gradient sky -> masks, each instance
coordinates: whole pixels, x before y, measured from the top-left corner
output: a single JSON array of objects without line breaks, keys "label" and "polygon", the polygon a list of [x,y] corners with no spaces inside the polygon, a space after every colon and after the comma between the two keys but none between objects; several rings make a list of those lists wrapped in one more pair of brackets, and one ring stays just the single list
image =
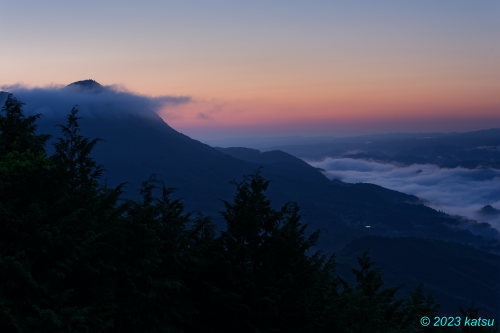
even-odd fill
[{"label": "gradient sky", "polygon": [[483,0],[249,1],[139,1],[120,0],[53,1],[17,0],[1,1],[0,86],[20,83],[29,86],[65,84],[82,79],[92,78],[105,85],[118,84],[133,92],[151,96],[166,95],[192,96],[192,102],[175,108],[169,107],[162,110],[162,117],[175,128],[200,139],[246,135],[342,135],[390,131],[467,130],[500,126],[500,0]]}]

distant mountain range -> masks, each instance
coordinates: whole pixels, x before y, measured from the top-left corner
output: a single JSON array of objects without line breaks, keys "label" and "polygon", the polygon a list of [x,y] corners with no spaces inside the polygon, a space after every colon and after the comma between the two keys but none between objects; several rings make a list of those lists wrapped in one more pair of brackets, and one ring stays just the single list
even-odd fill
[{"label": "distant mountain range", "polygon": [[[105,181],[112,186],[128,181],[126,188],[128,197],[136,195],[142,181],[154,174],[168,186],[176,188],[175,195],[182,198],[188,210],[201,212],[212,217],[217,224],[221,221],[218,212],[223,209],[222,200],[231,200],[235,190],[231,182],[260,169],[264,177],[272,181],[268,193],[274,205],[279,206],[288,201],[296,201],[300,206],[304,222],[309,223],[309,231],[321,229],[320,249],[339,251],[354,240],[356,248],[362,247],[361,240],[368,236],[384,237],[395,241],[387,241],[388,247],[402,237],[411,237],[417,239],[431,239],[435,242],[453,242],[462,244],[456,251],[479,257],[487,255],[494,258],[484,264],[500,278],[499,266],[500,258],[494,254],[500,252],[500,236],[498,232],[486,224],[450,216],[427,207],[416,197],[369,184],[349,184],[338,181],[330,181],[317,169],[288,153],[278,150],[266,152],[245,148],[214,148],[195,140],[174,130],[157,115],[121,114],[115,110],[109,113],[91,114],[82,113],[81,127],[83,135],[103,139],[96,147],[94,157],[106,168]],[[39,132],[59,136],[58,124],[64,123],[64,114],[47,112],[39,121]],[[73,83],[68,88],[76,88],[87,94],[100,91],[104,88],[95,81],[86,80]],[[460,266],[457,271],[442,272],[442,284],[432,281],[433,289],[442,287],[446,280],[453,279],[459,284],[462,275]],[[408,142],[421,142],[445,150],[445,145],[438,145],[437,140],[412,138]],[[390,252],[401,250],[402,242],[384,252],[386,256],[380,259],[384,263],[390,260]],[[463,302],[463,295],[446,295],[448,304]],[[497,304],[482,297],[479,302],[488,308],[498,310]],[[298,152],[307,155],[308,147],[293,148],[287,147],[288,152]],[[418,277],[426,284],[433,277],[431,272]],[[500,287],[496,285],[491,292],[500,297]],[[459,138],[444,136],[448,142],[459,142]],[[406,158],[421,159],[410,150]],[[440,253],[442,246],[435,246],[436,256]],[[478,139],[475,144],[491,146]],[[311,150],[310,155],[321,156],[317,151]],[[427,243],[421,241],[423,252]],[[471,137],[485,137],[471,133]],[[376,146],[384,147],[382,141]],[[491,131],[493,137],[497,131]],[[340,151],[340,142],[336,147]],[[352,147],[362,143],[356,142]],[[399,151],[403,152],[404,144]],[[414,285],[413,279],[409,284]]]},{"label": "distant mountain range", "polygon": [[303,144],[283,145],[274,147],[271,149],[279,149],[303,158],[316,160],[328,157],[339,157],[365,159],[369,159],[382,162],[395,162],[403,164],[433,164],[443,167],[451,168],[455,167],[474,168],[484,167],[493,168],[500,168],[500,129],[490,129],[463,133],[435,133],[413,134],[387,134],[355,137],[322,139],[311,143]]}]

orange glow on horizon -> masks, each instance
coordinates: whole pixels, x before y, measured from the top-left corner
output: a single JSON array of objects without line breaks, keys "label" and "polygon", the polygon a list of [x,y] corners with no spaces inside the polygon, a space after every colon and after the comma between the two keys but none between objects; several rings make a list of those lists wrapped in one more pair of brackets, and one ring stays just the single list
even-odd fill
[{"label": "orange glow on horizon", "polygon": [[376,123],[393,120],[408,121],[419,118],[431,121],[435,118],[447,118],[465,119],[473,117],[497,117],[500,113],[500,102],[484,91],[482,96],[476,96],[472,99],[464,94],[460,95],[453,99],[445,94],[441,93],[436,93],[432,96],[414,93],[413,96],[372,94],[356,98],[354,96],[334,99],[322,98],[308,99],[303,96],[293,99],[283,101],[271,99],[267,100],[236,100],[219,102],[215,100],[195,100],[188,104],[167,108],[159,113],[165,121],[174,127],[187,128],[236,127],[288,124],[340,122],[344,123],[367,122]]}]

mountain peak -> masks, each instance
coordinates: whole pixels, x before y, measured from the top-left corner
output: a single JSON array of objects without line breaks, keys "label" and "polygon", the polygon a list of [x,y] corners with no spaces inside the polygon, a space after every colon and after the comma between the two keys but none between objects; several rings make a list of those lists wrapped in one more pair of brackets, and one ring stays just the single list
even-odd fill
[{"label": "mountain peak", "polygon": [[102,89],[104,88],[101,84],[96,81],[91,79],[86,79],[88,80],[83,80],[74,82],[68,85],[67,86],[67,87],[72,88],[76,88],[84,90],[93,90],[97,91]]},{"label": "mountain peak", "polygon": [[496,216],[500,214],[500,210],[497,209],[490,205],[487,205],[485,206],[479,210],[480,215]]}]

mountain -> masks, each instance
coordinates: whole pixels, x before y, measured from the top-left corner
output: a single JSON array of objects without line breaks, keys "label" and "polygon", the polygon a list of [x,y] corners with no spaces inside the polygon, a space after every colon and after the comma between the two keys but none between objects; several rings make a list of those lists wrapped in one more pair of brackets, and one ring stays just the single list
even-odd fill
[{"label": "mountain", "polygon": [[[173,129],[157,115],[146,111],[123,112],[111,103],[93,113],[97,101],[101,104],[108,88],[89,80],[72,83],[71,95],[82,94],[89,103],[81,109],[81,131],[84,136],[102,139],[95,149],[94,158],[105,167],[105,182],[112,187],[126,181],[125,194],[130,197],[136,196],[142,182],[153,174],[168,186],[176,189],[174,195],[181,198],[188,210],[201,212],[210,216],[222,228],[219,211],[223,209],[223,200],[230,200],[236,190],[231,182],[241,180],[244,176],[259,170],[263,176],[271,181],[267,196],[277,208],[290,200],[299,203],[304,222],[309,223],[309,231],[320,229],[321,234],[318,246],[325,251],[338,251],[353,241],[359,240],[363,245],[362,237],[373,236],[397,238],[406,237],[444,241],[451,243],[461,243],[466,249],[474,249],[474,255],[480,256],[500,251],[500,236],[496,230],[485,224],[450,216],[427,207],[416,197],[369,184],[349,184],[338,181],[331,181],[318,170],[299,159],[283,151],[261,152],[257,150],[244,148],[214,148],[195,140]],[[59,134],[58,124],[64,123],[65,112],[42,112],[38,128],[40,133],[50,133],[56,138]],[[32,106],[32,112],[48,110],[43,105],[36,107],[26,99],[27,106]],[[441,279],[461,279],[450,272],[445,272]],[[390,260],[391,246],[388,242],[385,260]],[[500,288],[495,288],[496,295],[500,295]],[[94,94],[96,88],[101,93]],[[95,94],[99,99],[92,99]]]},{"label": "mountain", "polygon": [[[262,175],[271,181],[268,194],[274,205],[280,206],[289,201],[297,201],[305,220],[311,224],[311,229],[321,229],[324,235],[320,241],[324,248],[338,249],[352,239],[365,235],[369,231],[363,226],[371,225],[370,234],[397,236],[413,236],[452,240],[484,247],[483,234],[499,235],[495,230],[485,225],[474,233],[468,230],[478,229],[476,224],[445,215],[423,205],[418,198],[370,184],[351,184],[330,181],[317,169],[289,154],[277,151],[264,153],[244,148],[215,149],[178,132],[171,128],[158,116],[134,114],[117,115],[116,112],[87,116],[82,113],[81,128],[84,135],[103,139],[95,148],[95,158],[105,166],[107,184],[114,185],[127,181],[126,191],[130,195],[136,194],[142,181],[154,174],[168,186],[176,189],[176,195],[182,198],[189,210],[199,211],[212,216],[217,223],[220,217],[218,212],[223,209],[222,201],[232,197],[235,188],[231,183],[261,168]],[[64,119],[43,116],[40,122],[40,130],[57,136],[57,123]]]},{"label": "mountain", "polygon": [[[425,237],[459,242],[489,249],[497,247],[496,240],[500,239],[498,232],[487,225],[448,216],[423,205],[418,198],[370,184],[350,184],[329,180],[317,169],[290,154],[280,151],[263,152],[245,148],[213,148],[174,130],[155,113],[139,110],[123,112],[115,110],[124,104],[106,104],[103,95],[111,89],[91,80],[74,82],[67,87],[84,87],[71,97],[80,94],[91,101],[80,109],[82,135],[101,139],[95,150],[94,157],[105,166],[105,181],[113,186],[127,181],[125,188],[127,195],[132,196],[137,194],[142,181],[154,174],[168,186],[176,189],[175,194],[184,200],[187,210],[198,211],[211,216],[218,222],[219,212],[223,207],[222,200],[227,200],[233,196],[234,187],[231,183],[261,168],[262,175],[272,181],[268,193],[273,203],[278,207],[289,201],[297,201],[305,221],[311,224],[311,229],[321,229],[323,233],[320,242],[324,248],[338,249],[353,239],[367,235]],[[65,112],[46,112],[39,121],[39,131],[57,137],[59,133],[58,124],[64,123]],[[97,102],[104,103],[105,107],[96,112],[92,110]],[[87,89],[97,89],[104,94],[93,94],[94,90]],[[115,93],[111,91],[112,98],[118,98]],[[34,110],[47,110],[45,106]],[[490,240],[486,242],[484,236],[488,236]]]},{"label": "mountain", "polygon": [[481,215],[486,216],[496,216],[500,215],[500,210],[495,208],[494,207],[490,205],[486,205],[480,209],[478,213]]},{"label": "mountain", "polygon": [[90,91],[99,91],[104,89],[105,88],[101,84],[96,81],[91,79],[86,79],[88,80],[83,80],[74,82],[68,85],[67,84],[67,88],[74,89],[80,89]]},{"label": "mountain", "polygon": [[341,138],[332,138],[308,144],[282,145],[270,149],[279,149],[307,159],[322,159],[326,157],[341,157],[376,160],[382,162],[393,162],[407,165],[414,164],[432,164],[448,168],[460,167],[469,168],[500,168],[500,129],[490,129],[463,133],[435,133],[413,134],[391,134]]},{"label": "mountain", "polygon": [[356,260],[366,249],[370,249],[370,256],[382,270],[384,279],[389,285],[402,285],[402,291],[409,291],[421,282],[441,305],[441,310],[446,313],[453,313],[460,305],[468,306],[472,300],[482,310],[482,314],[492,316],[499,313],[500,307],[500,299],[498,290],[500,289],[500,256],[483,252],[457,243],[415,238],[394,238],[369,236],[355,240],[338,253],[339,269],[344,277],[352,274],[350,268],[355,264]]}]

